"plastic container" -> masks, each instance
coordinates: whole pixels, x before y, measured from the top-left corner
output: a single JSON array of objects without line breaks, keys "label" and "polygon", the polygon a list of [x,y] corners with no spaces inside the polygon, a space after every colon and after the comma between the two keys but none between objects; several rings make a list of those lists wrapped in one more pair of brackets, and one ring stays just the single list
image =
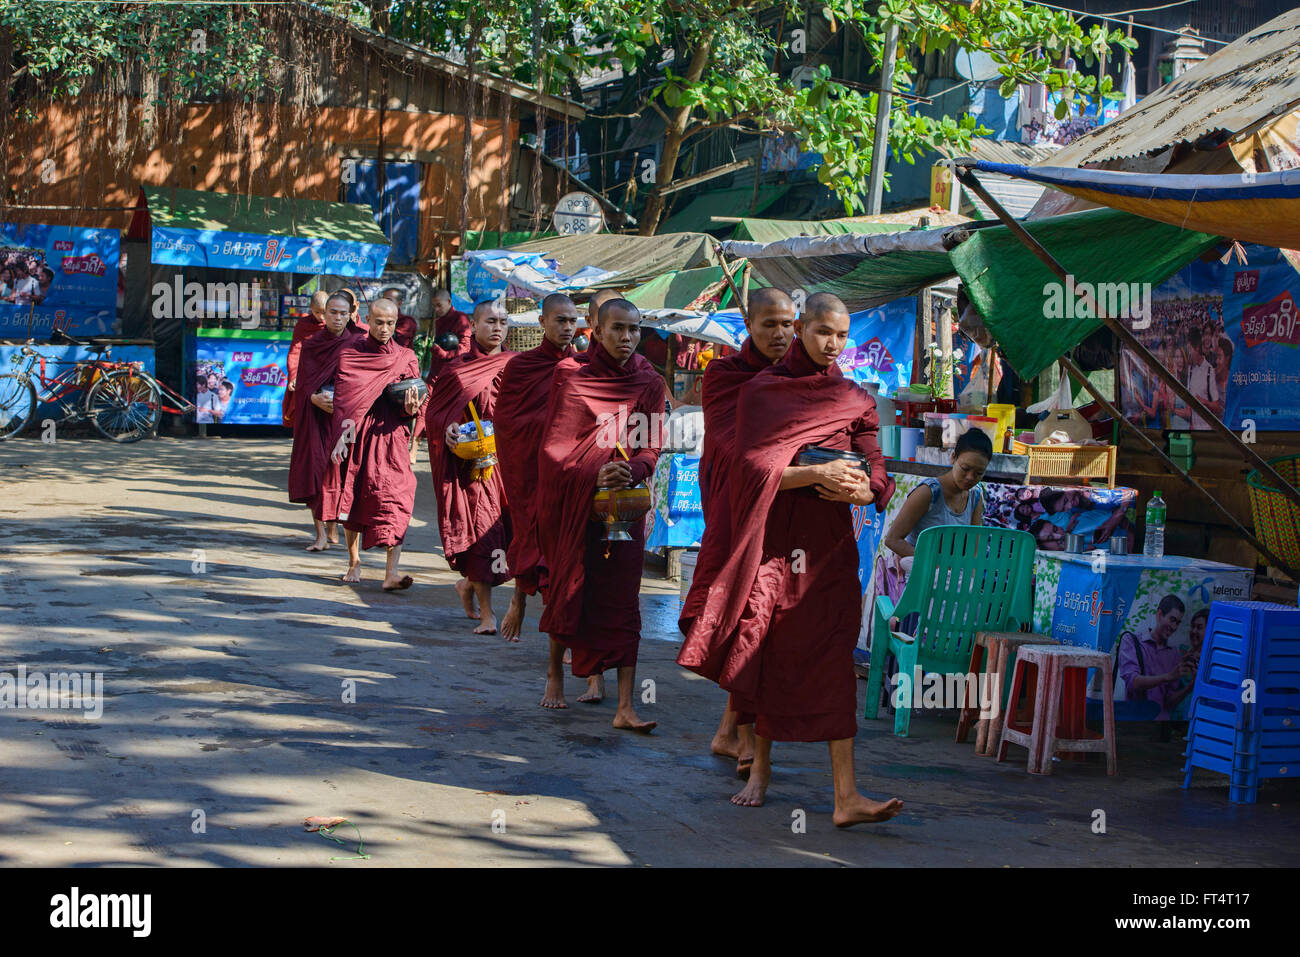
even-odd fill
[{"label": "plastic container", "polygon": [[924,445],[924,430],[919,428],[899,428],[899,460],[911,462],[915,462],[918,447]]},{"label": "plastic container", "polygon": [[[1014,429],[1016,406],[1012,404],[998,403],[991,403],[986,408],[986,415],[998,420],[997,435],[1004,437],[1008,429]],[[1004,452],[1007,448],[999,445],[995,439],[994,452]]]},{"label": "plastic container", "polygon": [[970,428],[978,428],[987,435],[995,452],[1000,452],[999,436],[1003,433],[999,428],[999,421],[996,417],[971,415],[966,417]]},{"label": "plastic container", "polygon": [[680,557],[680,574],[681,578],[679,599],[681,606],[684,606],[691,585],[699,554],[698,549],[688,549],[683,551]]},{"label": "plastic container", "polygon": [[944,431],[944,423],[947,417],[944,413],[934,412],[927,412],[923,414],[924,426],[924,443],[925,447],[938,448],[943,447]]},{"label": "plastic container", "polygon": [[1164,533],[1167,516],[1167,506],[1161,496],[1161,491],[1157,489],[1147,505],[1146,512],[1146,528],[1144,542],[1144,557],[1162,558],[1164,554]]},{"label": "plastic container", "polygon": [[879,433],[880,445],[883,455],[887,458],[896,460],[900,457],[899,452],[900,428],[894,425],[885,425],[880,428]]}]

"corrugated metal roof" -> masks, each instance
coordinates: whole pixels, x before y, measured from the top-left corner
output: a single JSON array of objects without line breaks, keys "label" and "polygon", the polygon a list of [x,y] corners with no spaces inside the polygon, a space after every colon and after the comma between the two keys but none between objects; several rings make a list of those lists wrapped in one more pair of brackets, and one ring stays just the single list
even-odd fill
[{"label": "corrugated metal roof", "polygon": [[[979,178],[980,182],[1000,205],[1014,217],[1018,219],[1025,217],[1035,206],[1047,188],[1041,184],[1024,180],[1019,180],[1000,173],[982,172]],[[989,220],[998,218],[975,193],[962,186],[963,193],[979,213],[983,219]]]},{"label": "corrugated metal roof", "polygon": [[1233,135],[1275,115],[1280,115],[1300,103],[1300,8],[1294,9],[1240,38],[1139,102],[1112,122],[1081,137],[1037,165],[1077,167],[1162,150],[1181,142],[1193,142],[1208,134],[1225,131]]}]

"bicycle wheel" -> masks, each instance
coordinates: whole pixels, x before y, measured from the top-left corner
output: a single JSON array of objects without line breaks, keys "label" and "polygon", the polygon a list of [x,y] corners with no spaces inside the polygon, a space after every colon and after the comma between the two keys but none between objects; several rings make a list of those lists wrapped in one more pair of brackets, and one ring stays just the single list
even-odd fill
[{"label": "bicycle wheel", "polygon": [[0,441],[17,435],[24,430],[35,416],[37,405],[35,389],[30,380],[25,381],[12,374],[2,374],[0,378]]},{"label": "bicycle wheel", "polygon": [[87,398],[86,411],[88,418],[105,437],[121,443],[134,442],[146,436],[156,428],[159,406],[159,392],[148,379],[125,370],[116,370],[107,373],[93,386]]}]

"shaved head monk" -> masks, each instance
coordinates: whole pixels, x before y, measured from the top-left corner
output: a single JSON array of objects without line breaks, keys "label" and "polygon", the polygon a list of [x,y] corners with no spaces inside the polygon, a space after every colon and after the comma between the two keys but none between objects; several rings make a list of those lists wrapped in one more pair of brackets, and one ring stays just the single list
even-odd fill
[{"label": "shaved head monk", "polygon": [[[820,293],[810,297],[795,330],[798,337],[780,361],[755,375],[740,391],[735,432],[744,438],[730,472],[731,555],[709,585],[699,615],[690,623],[678,663],[716,681],[733,693],[737,710],[756,714],[756,752],[747,785],[731,801],[742,806],[761,806],[771,778],[771,741],[828,741],[834,783],[834,823],[840,827],[892,818],[903,806],[897,799],[879,802],[866,798],[856,788],[853,757],[857,701],[853,656],[862,610],[850,505],[884,507],[894,488],[876,440],[878,421],[873,398],[843,376],[835,362],[847,343],[850,319],[844,304],[834,295]],[[858,452],[870,466],[870,475],[842,460],[812,465],[796,465],[800,450],[808,446]]]},{"label": "shaved head monk", "polygon": [[[610,289],[598,290],[587,302],[587,314],[586,318],[587,328],[582,332],[586,334],[589,343],[592,337],[591,332],[596,323],[600,307],[605,303],[621,297],[618,291]],[[586,350],[591,349],[589,344]]]},{"label": "shaved head monk", "polygon": [[368,333],[340,355],[336,376],[331,451],[332,462],[344,464],[338,514],[345,527],[348,550],[348,569],[343,578],[344,582],[360,582],[360,548],[385,547],[387,551],[383,589],[391,591],[409,588],[413,579],[396,574],[402,545],[412,514],[416,482],[408,457],[411,419],[421,411],[415,392],[409,390],[400,406],[385,393],[388,385],[420,375],[415,353],[391,341],[397,322],[397,305],[383,298],[371,304]]},{"label": "shaved head monk", "polygon": [[382,298],[392,301],[398,309],[398,323],[392,339],[399,345],[410,349],[418,332],[418,323],[414,317],[406,314],[401,311],[404,299],[404,294],[402,290],[390,287],[381,294]]},{"label": "shaved head monk", "polygon": [[295,400],[296,380],[303,343],[325,328],[324,315],[329,294],[323,291],[317,291],[312,295],[309,308],[309,316],[299,319],[294,327],[289,352],[287,358],[287,376],[288,382],[282,406],[282,424],[287,427],[292,427],[296,404]]},{"label": "shaved head monk", "polygon": [[648,732],[656,723],[641,720],[631,704],[640,634],[639,590],[643,567],[644,523],[633,522],[629,541],[605,541],[604,524],[592,520],[593,499],[598,489],[625,489],[643,482],[653,471],[662,442],[661,429],[665,403],[665,383],[644,358],[633,354],[639,339],[639,310],[628,301],[614,298],[600,306],[587,361],[567,357],[559,363],[552,382],[546,426],[538,458],[538,540],[549,579],[540,629],[550,635],[550,652],[543,708],[564,708],[562,658],[565,647],[571,650],[573,675],[590,679],[588,690],[578,701],[599,701],[603,695],[603,671],[617,668],[618,704],[613,727]]},{"label": "shaved head monk", "polygon": [[[469,351],[473,337],[472,324],[470,317],[454,308],[450,293],[447,289],[439,289],[434,292],[433,303],[434,319],[433,342],[430,348],[430,367],[428,378],[430,383],[435,381],[443,366]],[[459,343],[453,348],[444,348],[438,344],[438,339],[451,333],[457,337]]]},{"label": "shaved head monk", "polygon": [[[761,288],[751,292],[744,322],[749,335],[738,353],[710,361],[703,376],[702,399],[705,431],[699,474],[705,529],[690,590],[679,623],[684,634],[702,610],[708,589],[731,552],[731,526],[729,504],[731,466],[738,454],[736,424],[737,405],[741,388],[758,373],[783,357],[794,339],[795,309],[793,301],[782,290]],[[734,700],[729,700],[711,745],[714,754],[736,758],[738,775],[746,776],[754,759],[754,714],[737,712]]]},{"label": "shaved head monk", "polygon": [[511,530],[501,469],[493,468],[490,474],[474,478],[474,461],[458,458],[451,450],[458,443],[461,424],[474,422],[468,407],[471,401],[480,421],[492,421],[496,432],[498,390],[506,365],[514,355],[502,350],[508,327],[507,317],[494,300],[477,304],[472,317],[474,335],[469,352],[445,365],[430,391],[426,419],[431,467],[443,553],[449,565],[463,577],[455,585],[468,617],[481,620],[474,634],[496,634],[497,622],[491,603],[491,589],[511,578],[506,556]]},{"label": "shaved head monk", "polygon": [[295,390],[294,435],[288,483],[289,501],[308,504],[313,516],[317,536],[306,551],[321,551],[338,542],[336,524],[341,483],[341,468],[330,460],[333,404],[332,389],[340,357],[346,348],[353,346],[365,335],[352,320],[351,305],[344,296],[335,295],[326,297],[324,312],[324,328],[302,344],[297,373],[300,388]]},{"label": "shaved head monk", "polygon": [[505,368],[497,398],[495,424],[498,458],[508,500],[512,534],[508,551],[508,564],[516,580],[513,598],[500,627],[504,638],[517,642],[526,608],[526,596],[537,594],[547,583],[547,572],[541,558],[537,535],[537,459],[546,423],[546,411],[553,376],[559,362],[576,354],[571,345],[577,329],[578,313],[572,298],[556,292],[543,299],[540,320],[544,336],[538,347],[513,356]]}]

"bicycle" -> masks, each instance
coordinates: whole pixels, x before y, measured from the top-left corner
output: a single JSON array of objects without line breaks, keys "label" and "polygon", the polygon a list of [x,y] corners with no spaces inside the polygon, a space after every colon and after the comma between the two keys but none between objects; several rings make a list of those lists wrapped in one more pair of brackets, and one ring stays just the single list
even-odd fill
[{"label": "bicycle", "polygon": [[[56,404],[61,412],[60,422],[89,420],[103,436],[119,443],[133,442],[156,432],[162,412],[184,415],[194,412],[196,406],[148,373],[140,362],[110,362],[111,344],[94,340],[83,342],[56,328],[50,338],[51,343],[83,345],[96,354],[96,358],[64,362],[46,359],[26,344],[13,359],[14,372],[0,374],[0,441],[19,435],[35,417],[38,404]],[[71,366],[53,377],[46,377],[47,364]],[[81,393],[80,400],[64,401],[75,393]]]}]

